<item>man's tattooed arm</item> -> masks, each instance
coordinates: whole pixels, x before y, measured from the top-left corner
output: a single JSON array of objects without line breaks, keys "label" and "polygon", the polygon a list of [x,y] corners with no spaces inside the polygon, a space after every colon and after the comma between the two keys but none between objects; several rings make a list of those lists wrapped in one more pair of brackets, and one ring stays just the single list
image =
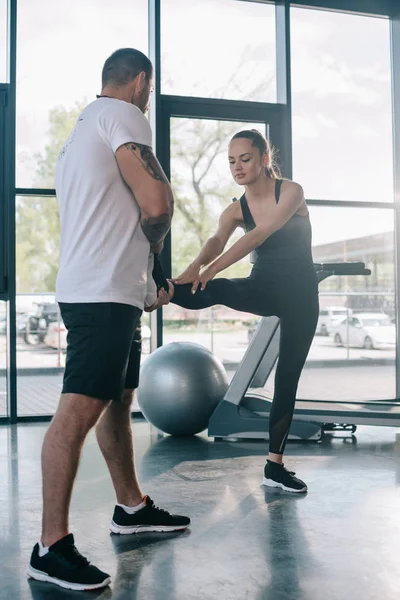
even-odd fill
[{"label": "man's tattooed arm", "polygon": [[142,228],[146,236],[152,245],[157,245],[163,241],[170,228],[171,222],[171,213],[166,213],[156,217],[147,217],[142,214],[141,223]]},{"label": "man's tattooed arm", "polygon": [[156,180],[169,184],[169,182],[158,161],[150,147],[142,144],[132,143],[125,144],[127,149],[131,150],[136,159],[140,161],[145,170]]},{"label": "man's tattooed arm", "polygon": [[158,245],[163,241],[170,228],[173,211],[173,196],[171,191],[169,182],[151,148],[145,145],[134,143],[129,143],[124,145],[140,163],[144,170],[156,181],[166,184],[167,190],[167,210],[160,214],[155,215],[147,214],[151,212],[142,209],[141,223],[143,231],[152,245]]}]

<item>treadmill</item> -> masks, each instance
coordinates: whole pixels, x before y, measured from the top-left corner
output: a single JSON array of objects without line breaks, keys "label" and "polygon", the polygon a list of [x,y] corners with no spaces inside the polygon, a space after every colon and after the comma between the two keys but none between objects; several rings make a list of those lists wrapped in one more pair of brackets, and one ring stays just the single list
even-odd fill
[{"label": "treadmill", "polygon": [[[277,360],[279,353],[279,317],[262,317],[243,358],[237,369],[224,397],[210,418],[208,428],[208,435],[216,440],[229,439],[269,439],[269,416],[272,400],[263,388]],[[357,425],[389,426],[394,427],[400,426],[400,404],[396,401],[354,401],[304,400],[298,399],[296,405],[288,440],[320,440],[324,433],[335,431],[346,431],[355,432]],[[360,262],[348,263],[315,263],[315,267],[319,283],[332,275],[370,275],[371,271],[365,268],[365,264]]]}]

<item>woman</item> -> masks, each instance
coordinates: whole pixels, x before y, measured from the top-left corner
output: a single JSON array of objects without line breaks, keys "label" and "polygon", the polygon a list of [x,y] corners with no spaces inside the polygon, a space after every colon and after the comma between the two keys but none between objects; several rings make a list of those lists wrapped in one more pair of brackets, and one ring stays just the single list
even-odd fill
[{"label": "woman", "polygon": [[[244,130],[233,136],[229,148],[229,161],[232,174],[237,183],[244,186],[245,192],[238,202],[233,203],[221,214],[217,232],[205,243],[198,256],[175,281],[172,302],[189,309],[201,309],[217,304],[262,316],[276,316],[280,318],[280,350],[275,377],[275,390],[270,414],[269,455],[264,472],[263,484],[294,492],[307,492],[306,484],[284,468],[283,455],[293,415],[298,382],[315,333],[318,316],[318,285],[311,252],[311,228],[308,210],[301,186],[291,181],[281,179],[273,161],[272,149],[266,139],[256,130]],[[213,278],[220,272],[255,250],[255,262],[249,277],[236,279]],[[237,227],[243,227],[246,233],[224,253],[228,240]]]}]

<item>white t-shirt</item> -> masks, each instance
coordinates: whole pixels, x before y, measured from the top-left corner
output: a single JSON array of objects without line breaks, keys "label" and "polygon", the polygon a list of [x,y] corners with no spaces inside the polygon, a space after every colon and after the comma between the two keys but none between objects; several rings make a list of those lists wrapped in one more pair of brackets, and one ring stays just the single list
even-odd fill
[{"label": "white t-shirt", "polygon": [[[61,237],[60,246],[60,261],[56,289],[56,297],[59,302],[76,303],[114,302],[132,305],[141,309],[155,301],[155,285],[151,276],[153,259],[151,255],[149,242],[142,230],[140,222],[140,210],[132,192],[123,179],[114,154],[121,145],[131,142],[152,146],[151,127],[143,114],[136,106],[117,99],[99,98],[84,109],[59,155],[56,170],[56,191],[60,212]],[[149,280],[149,294],[146,288]]]}]

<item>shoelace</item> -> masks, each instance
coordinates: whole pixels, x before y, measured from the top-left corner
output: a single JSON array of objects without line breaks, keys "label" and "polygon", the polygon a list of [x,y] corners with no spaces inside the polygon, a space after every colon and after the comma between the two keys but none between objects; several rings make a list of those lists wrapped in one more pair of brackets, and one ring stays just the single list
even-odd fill
[{"label": "shoelace", "polygon": [[158,512],[168,514],[168,515],[170,514],[167,510],[163,509],[160,508],[155,505],[153,500],[151,498],[147,497],[147,501],[146,504],[147,508],[158,511]]},{"label": "shoelace", "polygon": [[63,561],[74,567],[83,568],[89,565],[89,561],[85,557],[80,554],[75,545],[71,544],[72,545],[65,545],[62,550],[55,551]]}]

